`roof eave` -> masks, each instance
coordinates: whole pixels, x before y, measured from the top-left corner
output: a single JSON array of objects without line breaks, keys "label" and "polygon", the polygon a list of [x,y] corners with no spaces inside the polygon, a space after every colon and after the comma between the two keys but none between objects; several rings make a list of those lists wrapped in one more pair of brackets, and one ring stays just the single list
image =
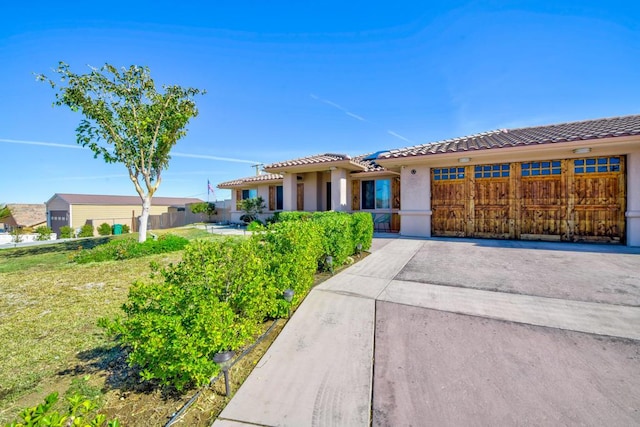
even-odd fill
[{"label": "roof eave", "polygon": [[536,143],[527,145],[472,149],[453,152],[441,152],[376,159],[377,163],[386,168],[396,168],[402,166],[422,164],[436,164],[457,162],[461,158],[470,158],[469,162],[459,164],[474,164],[499,161],[519,156],[527,158],[547,158],[551,156],[562,158],[585,157],[585,154],[575,154],[573,150],[579,148],[591,148],[591,155],[625,154],[638,149],[640,142],[640,136],[635,136],[612,137],[597,139],[588,139],[558,142]]},{"label": "roof eave", "polygon": [[355,171],[366,170],[366,166],[363,165],[348,159],[341,160],[318,162],[300,165],[293,165],[273,167],[266,166],[264,170],[271,173],[295,173],[318,172],[322,172],[330,170],[332,168],[341,168],[350,171]]}]

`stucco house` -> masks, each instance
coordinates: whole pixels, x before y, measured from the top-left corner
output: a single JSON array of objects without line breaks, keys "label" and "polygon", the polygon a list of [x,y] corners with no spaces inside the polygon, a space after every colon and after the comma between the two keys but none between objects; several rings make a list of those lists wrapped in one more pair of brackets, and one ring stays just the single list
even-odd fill
[{"label": "stucco house", "polygon": [[[342,154],[324,154],[271,164],[264,167],[268,174],[221,183],[217,187],[232,189],[233,206],[243,198],[259,195],[270,202],[268,214],[278,210],[307,210],[367,211],[373,213],[378,229],[397,231],[402,235],[423,237],[444,236],[573,241],[618,242],[640,247],[640,115],[626,116],[514,129],[503,129],[354,157]],[[231,220],[237,220],[242,213],[236,207]]]},{"label": "stucco house", "polygon": [[218,184],[219,188],[232,190],[232,221],[238,221],[242,213],[240,204],[243,199],[261,196],[265,201],[267,207],[262,218],[278,211],[362,211],[372,212],[377,229],[388,231],[400,231],[399,212],[400,206],[400,180],[398,172],[383,169],[375,161],[378,153],[353,157],[343,154],[325,153],[268,165],[264,167],[267,174],[243,178]]},{"label": "stucco house", "polygon": [[[65,226],[71,226],[74,230],[88,223],[98,226],[103,223],[113,224],[125,224],[135,231],[137,226],[137,218],[141,215],[142,203],[139,196],[97,195],[55,193],[46,203],[46,218],[49,225],[55,233],[59,233],[60,227]],[[190,204],[203,202],[196,198],[162,197],[153,197],[150,215],[161,215],[172,211],[190,213],[186,207]],[[197,220],[201,220],[198,215]]]}]

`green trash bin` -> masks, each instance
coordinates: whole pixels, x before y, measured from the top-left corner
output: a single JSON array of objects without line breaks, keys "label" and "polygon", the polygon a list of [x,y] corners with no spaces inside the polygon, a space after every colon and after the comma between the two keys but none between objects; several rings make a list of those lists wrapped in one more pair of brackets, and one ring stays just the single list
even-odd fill
[{"label": "green trash bin", "polygon": [[116,235],[121,235],[123,230],[123,228],[122,224],[114,224],[113,229],[113,234]]}]

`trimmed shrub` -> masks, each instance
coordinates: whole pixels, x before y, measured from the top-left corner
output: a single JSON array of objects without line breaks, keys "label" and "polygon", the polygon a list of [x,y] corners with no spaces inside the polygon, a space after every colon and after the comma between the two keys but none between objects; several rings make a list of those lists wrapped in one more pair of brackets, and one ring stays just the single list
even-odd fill
[{"label": "trimmed shrub", "polygon": [[249,224],[257,219],[257,215],[262,213],[266,206],[265,205],[264,200],[261,196],[255,197],[257,198],[243,199],[241,202],[241,208],[245,213],[238,218],[246,224]]},{"label": "trimmed shrub", "polygon": [[108,236],[112,234],[112,226],[107,223],[102,223],[97,229],[99,235],[102,236]]},{"label": "trimmed shrub", "polygon": [[220,351],[237,349],[249,342],[258,331],[272,296],[262,291],[266,279],[264,261],[259,255],[258,241],[254,239],[227,239],[220,241],[194,241],[186,248],[182,262],[163,271],[162,279],[149,283],[135,282],[130,290],[128,301],[123,308],[126,317],[112,321],[101,320],[101,326],[118,335],[120,341],[130,348],[129,363],[142,368],[141,375],[145,380],[158,379],[162,385],[170,385],[179,390],[189,386],[206,384],[220,369],[213,361],[214,354]]},{"label": "trimmed shrub", "polygon": [[265,227],[264,226],[260,220],[255,220],[248,224],[247,229],[249,231],[258,231],[263,229]]},{"label": "trimmed shrub", "polygon": [[279,217],[279,221],[283,222],[286,221],[290,221],[307,220],[311,219],[312,214],[310,212],[300,211],[287,211],[283,212],[280,212]]},{"label": "trimmed shrub", "polygon": [[127,224],[123,224],[122,227],[122,232],[123,234],[127,234],[130,233],[130,228]]},{"label": "trimmed shrub", "polygon": [[86,224],[81,227],[80,234],[79,232],[78,237],[93,237],[94,235],[94,230],[93,226],[89,224]]},{"label": "trimmed shrub", "polygon": [[372,214],[365,212],[356,212],[351,215],[353,246],[354,250],[358,243],[362,243],[362,249],[366,250],[370,249],[373,237],[373,230],[374,228]]},{"label": "trimmed shrub", "polygon": [[72,238],[74,234],[74,231],[72,227],[68,226],[62,226],[60,229],[60,238]]},{"label": "trimmed shrub", "polygon": [[322,245],[323,255],[332,255],[334,265],[343,265],[346,261],[348,257],[354,253],[352,234],[351,218],[349,214],[342,212],[315,212],[312,216],[312,220],[319,223],[322,228]]},{"label": "trimmed shrub", "polygon": [[252,238],[261,242],[261,254],[265,258],[267,267],[267,279],[268,291],[274,300],[273,305],[267,313],[267,317],[283,317],[287,312],[289,305],[281,296],[286,289],[292,289],[294,293],[293,306],[304,298],[312,286],[319,259],[322,255],[322,229],[318,223],[311,221],[286,221],[270,225],[265,233],[255,234]]},{"label": "trimmed shrub", "polygon": [[48,226],[39,226],[41,227],[37,227],[35,231],[38,235],[37,234],[36,240],[41,241],[46,241],[51,239],[51,235],[52,231]]},{"label": "trimmed shrub", "polygon": [[281,211],[275,211],[272,216],[268,217],[265,221],[267,225],[273,224],[281,221],[280,218]]}]

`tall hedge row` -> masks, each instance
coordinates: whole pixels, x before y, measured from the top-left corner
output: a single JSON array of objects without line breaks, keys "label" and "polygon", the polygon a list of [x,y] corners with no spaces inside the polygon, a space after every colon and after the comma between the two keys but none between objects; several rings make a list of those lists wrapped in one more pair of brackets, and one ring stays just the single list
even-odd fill
[{"label": "tall hedge row", "polygon": [[[329,212],[296,218],[286,218],[247,238],[231,238],[220,241],[194,241],[185,248],[183,260],[162,270],[149,281],[137,281],[132,286],[121,317],[111,320],[101,319],[101,325],[116,335],[121,344],[129,348],[129,364],[140,366],[142,378],[181,389],[194,385],[203,385],[220,369],[213,361],[214,353],[225,350],[238,350],[255,337],[265,319],[279,317],[287,313],[290,305],[283,298],[284,289],[295,290],[293,305],[298,304],[306,295],[312,286],[318,266],[327,254],[334,256],[334,265],[344,263],[355,250],[355,245],[360,241],[365,249],[370,246],[373,226],[370,214],[350,214]],[[365,230],[368,223],[371,231]]]}]

